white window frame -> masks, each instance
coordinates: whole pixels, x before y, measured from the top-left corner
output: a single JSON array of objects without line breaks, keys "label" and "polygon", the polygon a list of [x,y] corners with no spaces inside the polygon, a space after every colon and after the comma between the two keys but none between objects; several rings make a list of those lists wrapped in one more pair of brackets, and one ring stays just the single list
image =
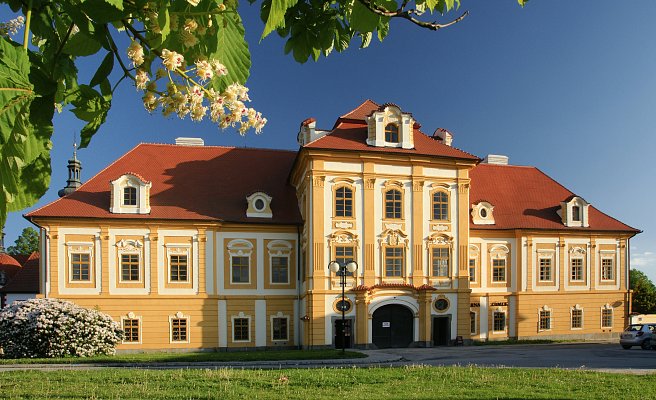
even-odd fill
[{"label": "white window frame", "polygon": [[[228,247],[229,267],[230,265],[229,274],[229,285],[250,285],[252,281],[252,255],[254,246],[250,241],[242,239],[234,239],[229,242],[227,246]],[[248,282],[233,282],[233,257],[248,257]]]},{"label": "white window frame", "polygon": [[[245,315],[242,311],[237,315],[231,316],[232,329],[231,335],[233,343],[250,343],[252,338],[252,319],[250,315]],[[248,340],[235,340],[235,319],[248,319]]]},{"label": "white window frame", "polygon": [[[492,333],[494,334],[503,333],[507,333],[508,329],[508,320],[507,311],[506,311],[502,309],[497,309],[492,311],[492,319],[491,323],[492,327]],[[495,324],[494,317],[496,313],[499,313],[504,315],[504,329],[502,330],[495,330]]]},{"label": "white window frame", "polygon": [[[118,271],[117,271],[119,283],[143,283],[144,278],[143,251],[143,243],[138,240],[128,240],[124,239],[116,243],[118,259]],[[138,257],[139,279],[137,280],[123,280],[122,267],[122,255],[134,255],[135,253]]]},{"label": "white window frame", "polygon": [[[187,243],[171,243],[169,244],[165,244],[166,252],[166,265],[167,283],[172,285],[181,284],[186,285],[193,281],[191,275],[192,270],[192,266],[190,254],[191,254],[191,244]],[[171,280],[171,258],[172,254],[178,256],[183,255],[187,257],[187,279],[183,281],[181,280],[177,280],[175,281]]]},{"label": "white window frame", "polygon": [[[281,311],[276,314],[270,316],[270,326],[271,342],[290,342],[290,323],[291,319],[289,315],[283,314]],[[286,330],[286,339],[274,339],[274,319],[287,319]],[[250,329],[250,323],[249,325],[249,331]]]},{"label": "white window frame", "polygon": [[[585,280],[585,258],[580,256],[571,256],[570,259],[569,278],[570,282],[584,282]],[[575,260],[580,260],[581,264],[581,278],[579,279],[573,279],[573,272],[574,270],[573,265],[573,261]]]},{"label": "white window frame", "polygon": [[[605,255],[607,256],[602,255],[600,258],[600,280],[603,282],[614,282],[615,280],[615,259],[613,256]],[[611,262],[610,269],[611,274],[611,278],[605,278],[604,275],[604,262],[605,260],[609,260]]]},{"label": "white window frame", "polygon": [[[546,305],[544,305],[544,306],[538,309],[538,332],[551,331],[553,326],[553,313],[551,308],[550,308]],[[544,328],[542,326],[542,313],[547,313],[546,316],[548,323],[548,327]]]},{"label": "white window frame", "polygon": [[[554,283],[554,274],[555,276],[553,255],[547,255],[541,254],[538,258],[537,269],[538,267],[537,274],[538,282],[545,282]],[[549,279],[542,279],[542,260],[548,260],[549,264]]]},{"label": "white window frame", "polygon": [[[470,335],[473,336],[478,335],[479,331],[479,327],[480,323],[478,319],[478,312],[477,312],[474,310],[470,309]],[[474,331],[471,331],[471,319],[472,313],[474,316]]]},{"label": "white window frame", "polygon": [[[490,260],[490,267],[489,271],[490,275],[490,282],[493,284],[508,284],[508,279],[509,271],[508,260],[510,251],[506,245],[500,244],[491,247],[489,251],[491,255]],[[504,260],[504,280],[494,280],[494,260]]]},{"label": "white window frame", "polygon": [[[93,254],[94,244],[91,242],[66,242],[68,263],[68,283],[71,284],[90,283],[93,282],[93,277],[95,272]],[[89,279],[85,280],[73,280],[72,258],[72,254],[87,254],[89,257]]]},{"label": "white window frame", "polygon": [[[605,305],[601,307],[600,320],[600,325],[601,329],[612,329],[614,324],[614,308],[608,304],[605,304]],[[610,326],[605,326],[604,323],[604,311],[610,311],[610,322],[611,322]]]},{"label": "white window frame", "polygon": [[[576,306],[570,307],[570,330],[580,330],[584,329],[584,309],[578,304],[574,305]],[[573,324],[573,315],[574,311],[580,311],[581,315],[581,326],[579,327],[574,327]]]},{"label": "white window frame", "polygon": [[142,316],[137,316],[132,312],[128,312],[127,314],[121,317],[121,326],[123,330],[125,329],[124,320],[138,320],[138,338],[139,340],[135,342],[131,341],[127,341],[123,340],[121,344],[130,345],[138,345],[142,344]]},{"label": "white window frame", "polygon": [[[191,329],[191,320],[189,315],[185,315],[179,311],[175,314],[169,316],[169,341],[171,344],[190,343]],[[173,325],[172,323],[174,319],[186,319],[186,341],[173,341]]]},{"label": "white window frame", "polygon": [[[267,244],[267,248],[269,257],[269,284],[274,285],[289,285],[291,281],[291,257],[292,247],[291,243],[285,240],[273,240]],[[287,258],[287,282],[273,282],[273,258],[275,257]]]}]

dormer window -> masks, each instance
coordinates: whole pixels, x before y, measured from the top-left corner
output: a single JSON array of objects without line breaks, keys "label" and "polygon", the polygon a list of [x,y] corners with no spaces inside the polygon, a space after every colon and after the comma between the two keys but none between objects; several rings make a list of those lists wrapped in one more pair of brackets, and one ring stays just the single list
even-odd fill
[{"label": "dormer window", "polygon": [[368,131],[367,144],[371,146],[380,147],[391,147],[407,149],[414,149],[414,141],[413,137],[415,126],[415,122],[411,114],[402,112],[400,108],[393,104],[383,104],[366,119],[368,126]]},{"label": "dormer window", "polygon": [[398,143],[399,141],[399,130],[398,125],[393,123],[389,123],[385,128],[385,141],[389,143]]},{"label": "dormer window", "polygon": [[135,173],[126,173],[117,179],[110,182],[111,186],[110,213],[119,214],[150,214],[150,189],[153,184]]},{"label": "dormer window", "polygon": [[563,224],[568,227],[589,227],[588,210],[590,204],[580,197],[574,196],[568,200],[561,203],[561,208],[557,212],[561,217]]},{"label": "dormer window", "polygon": [[481,201],[472,205],[472,210],[471,214],[472,218],[472,222],[476,225],[491,225],[495,224],[493,213],[494,208],[489,202]]},{"label": "dormer window", "polygon": [[272,197],[262,192],[255,192],[246,198],[248,206],[247,211],[247,217],[262,218],[272,218],[272,211],[270,205]]},{"label": "dormer window", "polygon": [[136,206],[137,204],[137,189],[134,187],[125,187],[123,190],[123,205],[126,206]]}]

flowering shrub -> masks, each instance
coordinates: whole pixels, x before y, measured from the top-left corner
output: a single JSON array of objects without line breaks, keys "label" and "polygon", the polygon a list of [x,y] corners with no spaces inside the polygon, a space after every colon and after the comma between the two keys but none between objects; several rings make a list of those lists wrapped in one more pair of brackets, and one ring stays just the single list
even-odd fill
[{"label": "flowering shrub", "polygon": [[8,358],[62,357],[69,356],[85,357],[101,354],[114,354],[116,346],[123,337],[123,332],[119,324],[109,316],[101,312],[80,307],[71,302],[55,299],[32,299],[22,302],[17,302],[4,309],[0,310],[0,347]]}]

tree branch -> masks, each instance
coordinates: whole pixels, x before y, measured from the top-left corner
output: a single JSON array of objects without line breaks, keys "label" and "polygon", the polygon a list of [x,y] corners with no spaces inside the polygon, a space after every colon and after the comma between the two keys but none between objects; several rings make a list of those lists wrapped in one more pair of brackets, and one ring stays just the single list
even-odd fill
[{"label": "tree branch", "polygon": [[130,73],[130,69],[126,67],[126,66],[120,56],[117,46],[114,41],[113,37],[112,37],[106,24],[105,23],[104,27],[107,38],[110,44],[110,48],[115,57],[119,63],[125,75],[119,80],[119,82],[123,80],[123,78],[128,77],[134,80],[134,77]]},{"label": "tree branch", "polygon": [[470,14],[467,10],[459,17],[447,23],[429,22],[419,20],[413,16],[417,14],[414,9],[404,10],[404,6],[408,3],[404,1],[403,5],[397,11],[390,11],[382,6],[372,3],[371,0],[356,0],[372,12],[378,15],[393,18],[400,18],[405,19],[418,26],[434,31],[451,26],[461,21]]}]

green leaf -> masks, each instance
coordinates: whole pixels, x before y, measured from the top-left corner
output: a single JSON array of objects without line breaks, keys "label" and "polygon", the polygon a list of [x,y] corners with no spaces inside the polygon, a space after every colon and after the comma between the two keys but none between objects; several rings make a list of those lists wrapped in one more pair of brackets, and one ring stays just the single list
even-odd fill
[{"label": "green leaf", "polygon": [[218,81],[215,90],[223,91],[228,85],[235,82],[244,84],[249,76],[251,63],[249,48],[244,36],[244,28],[240,17],[235,14],[222,14],[216,16],[217,27],[215,48],[208,48],[208,58],[213,59],[217,59],[226,66],[229,74]]},{"label": "green leaf", "polygon": [[91,37],[79,31],[78,33],[69,38],[63,48],[62,52],[68,54],[75,56],[88,56],[94,54],[100,50],[102,46],[98,41]]},{"label": "green leaf", "polygon": [[49,94],[43,96],[37,92],[30,82],[30,77],[38,77],[43,80],[43,74],[38,74],[34,71],[26,50],[11,43],[4,39],[0,39],[0,227],[4,224],[8,212],[19,210],[33,205],[47,190],[50,177],[50,161],[49,154],[51,147],[50,138],[52,134],[52,117],[54,110],[54,97],[52,87],[56,87],[54,82],[39,81],[39,89]]},{"label": "green leaf", "polygon": [[261,10],[261,18],[266,23],[262,34],[260,40],[262,40],[272,32],[278,28],[283,28],[285,25],[285,15],[288,9],[296,5],[299,0],[267,0],[263,2]]},{"label": "green leaf", "polygon": [[124,11],[123,0],[83,0],[79,6],[80,9],[86,14],[96,23],[103,24],[118,21],[129,16],[129,12]]},{"label": "green leaf", "polygon": [[112,72],[114,64],[114,55],[112,52],[108,52],[104,58],[98,69],[92,78],[90,82],[90,86],[92,87],[97,85],[104,81],[109,75]]},{"label": "green leaf", "polygon": [[350,16],[349,23],[352,30],[364,33],[365,32],[373,32],[379,24],[380,16],[372,12],[366,7],[359,2],[360,1],[355,0],[352,11]]},{"label": "green leaf", "polygon": [[103,96],[88,85],[80,85],[79,89],[74,95],[74,99],[70,102],[76,107],[71,110],[80,120],[88,122],[83,128],[81,132],[81,137],[80,148],[84,148],[88,146],[93,136],[104,122],[111,106],[111,95],[107,95]]}]

